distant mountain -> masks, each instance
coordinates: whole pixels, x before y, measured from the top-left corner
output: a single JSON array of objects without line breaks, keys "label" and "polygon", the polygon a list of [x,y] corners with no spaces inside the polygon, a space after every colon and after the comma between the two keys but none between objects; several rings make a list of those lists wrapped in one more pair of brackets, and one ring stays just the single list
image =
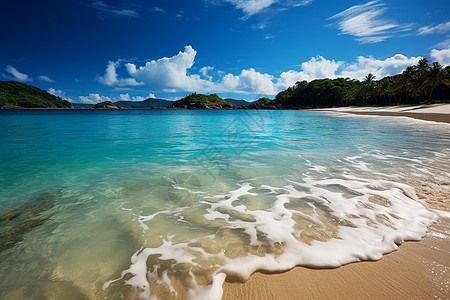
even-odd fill
[{"label": "distant mountain", "polygon": [[[148,98],[148,99],[141,101],[118,101],[113,103],[115,106],[124,108],[133,109],[159,108],[163,108],[167,107],[172,104],[173,104],[173,101],[166,100],[162,99]],[[95,104],[77,103],[72,103],[75,108],[92,108]]]},{"label": "distant mountain", "polygon": [[253,102],[249,102],[245,100],[240,100],[229,98],[227,98],[223,99],[237,107],[246,106],[252,103]]},{"label": "distant mountain", "polygon": [[71,108],[72,104],[69,102],[36,87],[15,81],[0,81],[0,107],[11,107],[34,108]]},{"label": "distant mountain", "polygon": [[143,101],[122,101],[114,102],[114,103],[117,107],[132,108],[150,108],[167,107],[175,102],[167,100],[162,99],[150,98],[149,98]]}]

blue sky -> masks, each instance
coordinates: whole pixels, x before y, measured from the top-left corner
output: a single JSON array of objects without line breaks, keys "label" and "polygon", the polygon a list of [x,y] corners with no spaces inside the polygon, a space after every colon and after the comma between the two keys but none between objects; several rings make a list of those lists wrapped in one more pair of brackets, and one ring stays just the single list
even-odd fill
[{"label": "blue sky", "polygon": [[93,103],[105,100],[142,100],[149,97],[177,99],[191,92],[216,93],[223,97],[253,100],[263,95],[271,97],[300,80],[343,77],[361,79],[370,72],[379,78],[395,74],[424,57],[450,65],[450,4],[449,0],[369,1],[288,0],[236,0],[146,1],[142,0],[122,1],[103,0],[49,1],[16,1],[3,1],[0,5],[0,68],[1,80],[17,80],[39,87],[73,102]]}]

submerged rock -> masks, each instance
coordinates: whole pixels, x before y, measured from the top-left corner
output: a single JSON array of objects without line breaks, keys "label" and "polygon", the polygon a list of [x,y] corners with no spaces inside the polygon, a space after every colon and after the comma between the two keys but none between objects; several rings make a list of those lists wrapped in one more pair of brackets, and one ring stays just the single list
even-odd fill
[{"label": "submerged rock", "polygon": [[32,230],[36,227],[44,223],[53,214],[44,214],[55,206],[57,202],[62,196],[62,189],[56,188],[31,198],[29,201],[24,204],[19,206],[4,214],[0,215],[0,251],[6,249],[13,247],[17,243],[23,240],[24,234]]}]

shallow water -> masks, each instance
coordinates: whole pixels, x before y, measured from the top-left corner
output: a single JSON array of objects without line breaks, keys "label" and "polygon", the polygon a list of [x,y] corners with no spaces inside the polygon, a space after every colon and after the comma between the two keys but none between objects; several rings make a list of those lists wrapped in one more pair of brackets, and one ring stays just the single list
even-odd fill
[{"label": "shallow water", "polygon": [[355,261],[381,258],[382,254],[394,251],[403,240],[419,240],[436,217],[421,204],[426,200],[437,208],[440,202],[448,200],[449,185],[450,125],[402,118],[356,116],[337,113],[296,111],[194,110],[134,110],[112,111],[84,110],[0,110],[0,298],[5,299],[65,299],[134,298],[220,298],[224,277],[244,280],[257,269],[270,271],[285,270],[297,265],[316,267],[332,267]]}]

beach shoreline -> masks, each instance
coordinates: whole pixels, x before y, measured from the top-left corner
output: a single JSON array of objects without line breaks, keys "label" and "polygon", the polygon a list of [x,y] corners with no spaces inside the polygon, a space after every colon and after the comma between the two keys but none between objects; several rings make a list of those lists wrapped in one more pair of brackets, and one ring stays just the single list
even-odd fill
[{"label": "beach shoreline", "polygon": [[[298,266],[288,271],[277,273],[255,272],[246,282],[236,282],[226,281],[223,286],[223,300],[240,299],[383,299],[448,299],[450,295],[449,289],[450,283],[450,262],[449,258],[450,242],[450,208],[446,200],[434,202],[425,201],[424,205],[439,216],[438,221],[429,227],[426,236],[420,241],[405,241],[396,251],[386,254],[378,261],[365,261],[348,264],[335,268],[314,269]],[[372,108],[368,107],[354,107],[323,109],[313,111],[329,111],[362,115],[395,116],[406,117],[430,121],[450,123],[450,105],[434,105],[430,106]]]},{"label": "beach shoreline", "polygon": [[449,297],[449,282],[450,262],[448,258],[450,246],[450,236],[449,215],[441,216],[438,221],[430,227],[426,236],[420,241],[409,241],[402,244],[397,251],[384,255],[382,259],[377,261],[367,261],[352,263],[331,269],[312,269],[298,266],[286,272],[271,274],[256,271],[246,282],[225,282],[223,286],[224,293],[222,299],[338,299],[413,299],[426,298],[445,299]]},{"label": "beach shoreline", "polygon": [[438,104],[434,105],[412,106],[375,107],[345,107],[321,109],[313,110],[316,111],[330,111],[335,112],[348,113],[358,115],[392,116],[397,117],[406,117],[423,120],[439,122],[450,123],[450,104]]}]

